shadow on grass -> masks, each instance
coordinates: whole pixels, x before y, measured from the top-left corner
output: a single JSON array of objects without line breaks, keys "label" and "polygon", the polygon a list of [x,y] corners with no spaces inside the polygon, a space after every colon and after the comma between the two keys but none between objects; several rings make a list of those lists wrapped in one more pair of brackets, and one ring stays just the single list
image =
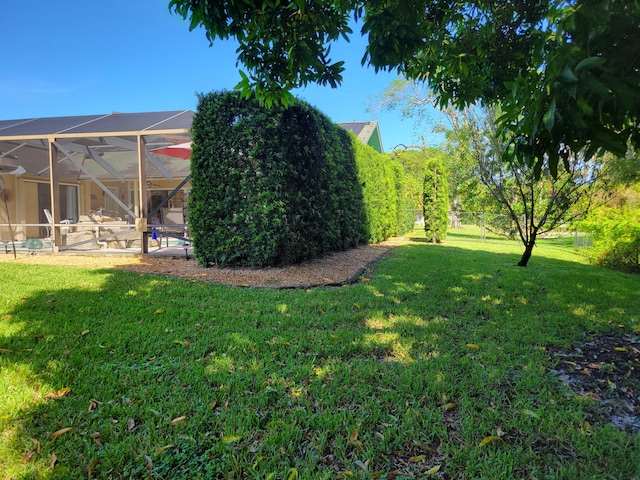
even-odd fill
[{"label": "shadow on grass", "polygon": [[[368,459],[367,470],[422,476],[436,465],[442,465],[443,478],[492,477],[508,471],[511,476],[606,474],[628,478],[638,473],[631,454],[637,446],[630,436],[604,427],[586,437],[580,399],[573,398],[549,375],[545,345],[568,345],[592,333],[617,329],[632,330],[640,325],[639,278],[540,256],[528,269],[514,267],[520,255],[418,243],[398,248],[378,266],[371,280],[350,287],[304,291],[251,290],[118,272],[73,270],[47,266],[54,275],[66,276],[67,286],[38,287],[21,298],[7,296],[12,307],[4,316],[5,334],[0,340],[3,374],[16,393],[2,423],[14,478],[86,478],[90,469],[94,478],[260,478],[274,472],[284,478],[294,467],[305,478],[332,478],[344,471],[358,472],[358,465]],[[498,458],[477,445],[498,429],[506,434]],[[29,265],[16,275],[33,276],[43,271]],[[19,456],[29,457],[22,466]]]}]

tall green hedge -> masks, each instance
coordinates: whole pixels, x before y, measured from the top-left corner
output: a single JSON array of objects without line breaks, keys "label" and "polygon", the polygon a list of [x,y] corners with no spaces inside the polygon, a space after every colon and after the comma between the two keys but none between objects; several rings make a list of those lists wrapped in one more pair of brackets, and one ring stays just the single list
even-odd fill
[{"label": "tall green hedge", "polygon": [[390,158],[381,154],[368,145],[363,144],[352,133],[352,141],[356,157],[356,164],[358,168],[358,177],[363,186],[363,190],[369,237],[370,242],[379,242],[394,236],[404,234],[413,228],[414,220],[408,221],[407,216],[407,207],[404,192],[405,173],[401,165]]},{"label": "tall green hedge", "polygon": [[328,252],[352,248],[367,240],[362,191],[357,175],[352,144],[347,132],[333,123],[317,110],[301,101],[288,108],[280,107],[266,108],[251,99],[245,99],[235,92],[213,92],[200,97],[192,128],[193,150],[191,160],[192,187],[189,206],[189,219],[195,256],[202,265],[239,265],[262,266],[288,264],[316,257]]}]

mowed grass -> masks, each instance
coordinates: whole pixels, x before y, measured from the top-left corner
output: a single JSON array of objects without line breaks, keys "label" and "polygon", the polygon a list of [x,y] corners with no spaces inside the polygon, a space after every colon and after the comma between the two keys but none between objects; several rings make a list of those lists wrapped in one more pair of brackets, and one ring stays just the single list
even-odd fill
[{"label": "mowed grass", "polygon": [[640,477],[640,435],[627,433],[590,417],[582,410],[596,400],[573,393],[553,376],[546,346],[568,346],[608,331],[638,332],[640,327],[640,278],[589,266],[569,248],[538,246],[528,268],[515,267],[521,247],[464,240],[454,235],[443,245],[429,245],[419,233],[411,244],[394,249],[361,283],[349,287],[302,290],[248,289],[118,271],[0,263],[4,287],[0,296],[0,477],[9,479],[68,478],[238,479],[431,478],[459,479],[500,478],[632,479]]}]

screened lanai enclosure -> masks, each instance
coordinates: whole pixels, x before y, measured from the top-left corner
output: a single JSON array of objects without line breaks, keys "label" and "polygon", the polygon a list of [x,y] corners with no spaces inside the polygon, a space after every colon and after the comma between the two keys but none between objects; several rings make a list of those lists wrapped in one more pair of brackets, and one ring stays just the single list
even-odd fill
[{"label": "screened lanai enclosure", "polygon": [[83,252],[130,252],[145,253],[164,244],[186,242],[188,233],[187,202],[190,189],[190,130],[194,111],[167,111],[144,113],[116,113],[100,115],[12,120],[0,120],[0,247],[7,253],[15,247],[17,251]]}]

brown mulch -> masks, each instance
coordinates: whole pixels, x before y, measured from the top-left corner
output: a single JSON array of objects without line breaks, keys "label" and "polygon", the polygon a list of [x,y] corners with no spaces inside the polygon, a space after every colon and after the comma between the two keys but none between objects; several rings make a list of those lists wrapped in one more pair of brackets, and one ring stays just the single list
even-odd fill
[{"label": "brown mulch", "polygon": [[318,259],[291,266],[266,268],[203,268],[191,257],[188,261],[184,255],[174,257],[149,255],[133,255],[129,256],[52,254],[19,255],[16,261],[12,255],[0,255],[0,261],[8,261],[29,264],[47,264],[93,268],[114,268],[142,273],[188,278],[209,282],[250,287],[291,288],[308,288],[320,286],[339,286],[355,283],[369,267],[396,246],[401,245],[407,242],[405,238],[399,237],[377,244],[367,245],[341,252],[330,254]]}]

